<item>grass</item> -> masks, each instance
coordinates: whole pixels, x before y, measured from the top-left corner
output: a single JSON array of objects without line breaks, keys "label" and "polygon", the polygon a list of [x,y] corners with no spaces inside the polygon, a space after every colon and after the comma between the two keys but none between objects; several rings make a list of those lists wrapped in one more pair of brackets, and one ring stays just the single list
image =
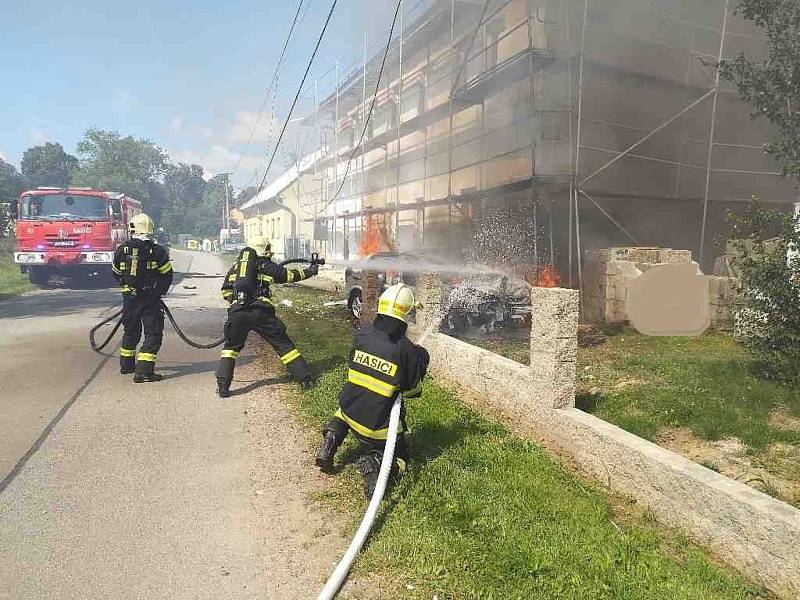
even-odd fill
[{"label": "grass", "polygon": [[[800,419],[800,386],[790,387],[759,378],[754,359],[727,334],[713,331],[696,338],[646,337],[629,328],[607,327],[601,331],[583,330],[578,339],[585,341],[578,348],[578,392],[576,400],[579,407],[646,439],[665,442],[662,437],[673,429],[688,429],[692,436],[670,447],[695,459],[708,468],[755,483],[758,488],[791,504],[800,505],[800,427],[782,425],[775,415],[780,414],[796,420]],[[468,342],[525,364],[529,363],[527,341],[504,338],[484,338]],[[744,457],[733,450],[698,446],[735,437],[744,444]],[[715,460],[697,459],[697,451],[718,455]],[[771,478],[784,481],[777,486]],[[754,468],[761,476],[750,473]]]},{"label": "grass", "polygon": [[[507,430],[465,407],[451,391],[433,381],[426,382],[423,398],[409,403],[408,420],[411,428],[412,470],[390,494],[379,525],[358,565],[360,574],[374,573],[395,587],[398,598],[474,599],[735,599],[769,597],[766,593],[719,567],[675,533],[658,528],[650,518],[624,511],[616,517],[617,506],[601,491],[582,482],[535,444],[512,437]],[[342,307],[322,308],[326,294],[302,288],[284,289],[278,294],[293,301],[292,309],[281,308],[281,315],[303,353],[322,373],[318,387],[309,392],[297,392],[293,398],[299,417],[313,431],[317,431],[333,412],[345,372],[344,361],[352,336]],[[322,500],[349,515],[354,526],[365,508],[357,473],[351,464],[336,478]],[[352,444],[340,451],[339,461],[353,460]],[[270,369],[281,369],[269,355]]]},{"label": "grass", "polygon": [[10,238],[0,239],[0,299],[27,291],[33,288],[28,279],[24,274],[20,273],[19,268],[13,261],[14,244],[14,240]]},{"label": "grass", "polygon": [[600,346],[580,349],[578,354],[579,402],[582,408],[646,439],[655,440],[663,427],[684,427],[700,438],[711,441],[734,437],[742,441],[752,454],[762,453],[773,443],[800,444],[800,432],[774,426],[769,418],[777,410],[783,408],[796,417],[800,416],[800,387],[791,387],[758,378],[753,372],[753,363],[744,349],[737,345],[728,334],[713,332],[693,338],[648,337],[626,329]]}]

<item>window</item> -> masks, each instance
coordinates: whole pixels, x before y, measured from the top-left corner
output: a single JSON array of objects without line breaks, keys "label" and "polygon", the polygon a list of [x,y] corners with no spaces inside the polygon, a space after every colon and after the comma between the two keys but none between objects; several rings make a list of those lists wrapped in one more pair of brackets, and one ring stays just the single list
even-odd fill
[{"label": "window", "polygon": [[106,200],[101,197],[76,194],[71,195],[61,194],[40,194],[27,196],[22,199],[20,215],[20,220],[77,220],[106,221],[108,217],[108,209]]},{"label": "window", "polygon": [[118,199],[114,199],[116,200],[112,200],[112,217],[113,221],[118,222],[122,221],[123,214],[122,209],[121,201]]}]

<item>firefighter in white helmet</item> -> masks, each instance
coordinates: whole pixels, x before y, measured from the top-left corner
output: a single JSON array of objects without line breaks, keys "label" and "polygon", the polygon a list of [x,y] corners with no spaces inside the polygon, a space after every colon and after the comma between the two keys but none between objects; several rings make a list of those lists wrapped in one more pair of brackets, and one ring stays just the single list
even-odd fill
[{"label": "firefighter in white helmet", "polygon": [[[134,373],[134,383],[161,381],[162,376],[154,372],[156,358],[162,344],[164,323],[164,314],[159,301],[172,284],[173,271],[168,252],[153,240],[154,222],[148,215],[142,213],[132,218],[130,225],[130,239],[116,249],[111,271],[122,286],[123,302],[123,324],[124,330],[120,352],[120,370],[122,374]],[[136,349],[142,335],[144,329],[144,341],[137,355]]]},{"label": "firefighter in white helmet", "polygon": [[287,334],[285,325],[276,315],[271,286],[301,281],[318,274],[318,265],[312,264],[305,268],[287,269],[272,261],[272,251],[268,239],[256,235],[240,253],[238,258],[228,272],[222,286],[222,297],[230,304],[227,321],[224,327],[225,342],[216,374],[218,387],[218,395],[223,398],[229,397],[237,357],[244,346],[249,332],[254,331],[274,348],[281,360],[295,380],[305,387],[313,386],[313,377],[309,366],[294,343]]},{"label": "firefighter in white helmet", "polygon": [[[323,442],[316,456],[316,465],[326,473],[332,470],[334,455],[351,430],[360,443],[362,454],[356,462],[363,479],[365,497],[372,498],[386,442],[391,407],[398,392],[402,392],[404,398],[414,398],[419,396],[430,358],[426,349],[412,343],[406,336],[408,319],[413,310],[420,307],[411,289],[403,284],[397,284],[386,289],[379,299],[378,313],[372,325],[360,329],[356,334],[349,356],[348,377],[339,397],[339,408],[323,430]],[[395,450],[395,460],[391,473],[394,480],[404,471],[409,457],[409,452],[404,433],[406,429],[403,409],[400,429]]]}]

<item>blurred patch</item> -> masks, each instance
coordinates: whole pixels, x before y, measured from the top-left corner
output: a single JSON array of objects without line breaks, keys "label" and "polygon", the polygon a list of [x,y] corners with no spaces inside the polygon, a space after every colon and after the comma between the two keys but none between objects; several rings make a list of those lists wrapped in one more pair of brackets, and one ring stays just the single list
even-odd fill
[{"label": "blurred patch", "polygon": [[648,270],[635,280],[630,288],[628,314],[631,325],[643,334],[653,336],[699,336],[710,327],[709,294],[708,280],[698,269],[696,263],[686,264],[663,264]]}]

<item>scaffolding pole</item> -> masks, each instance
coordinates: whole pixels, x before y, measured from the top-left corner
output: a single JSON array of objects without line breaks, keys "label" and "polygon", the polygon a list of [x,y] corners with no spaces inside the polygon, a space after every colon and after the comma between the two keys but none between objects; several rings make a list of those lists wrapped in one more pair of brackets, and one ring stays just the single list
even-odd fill
[{"label": "scaffolding pole", "polygon": [[[333,155],[334,159],[333,170],[333,175],[334,187],[338,186],[338,137],[339,115],[339,62],[335,62],[335,106],[333,128],[334,139],[333,144]],[[336,238],[337,216],[337,209],[336,205],[337,201],[334,197],[332,209],[333,213],[332,240],[332,256],[336,257]]]},{"label": "scaffolding pole", "polygon": [[[536,190],[536,159],[536,137],[531,130],[530,162],[531,170],[531,180],[529,190],[529,200],[533,210],[533,226],[534,234],[533,238],[534,268],[534,281],[538,286],[539,276],[539,254],[538,241],[539,235]],[[531,3],[526,0],[526,19],[528,42],[529,100],[531,127],[535,128],[535,102],[536,98],[535,89],[533,42],[533,36],[530,11]],[[548,234],[552,240],[552,228]]]},{"label": "scaffolding pole", "polygon": [[456,57],[455,38],[454,20],[455,6],[455,0],[451,0],[450,9],[451,24],[450,33],[450,81],[449,106],[448,152],[447,150],[448,162],[448,177],[447,186],[448,208],[448,223],[452,225],[452,150],[453,146],[452,142],[453,132],[454,110],[454,99],[455,81],[454,62]]},{"label": "scaffolding pole", "polygon": [[704,254],[707,219],[711,181],[713,152],[716,124],[719,94],[720,79],[721,75],[719,65],[722,61],[723,57],[725,37],[726,34],[730,0],[725,0],[725,4],[720,37],[720,43],[716,70],[713,102],[708,145],[706,173],[700,243],[698,263],[702,266]]},{"label": "scaffolding pole", "polygon": [[[362,78],[363,82],[362,89],[362,104],[361,111],[363,124],[366,124],[367,114],[367,102],[366,98],[367,82],[367,34],[365,30],[363,42],[363,65]],[[366,151],[365,149],[367,140],[364,138],[362,147],[360,149],[360,174],[361,188],[359,191],[361,200],[358,209],[361,210],[363,203],[363,193],[366,188],[365,181],[365,159]],[[353,142],[356,143],[354,130],[354,135]]]},{"label": "scaffolding pole", "polygon": [[400,237],[399,233],[400,219],[400,166],[401,138],[402,106],[403,78],[403,60],[404,38],[404,18],[403,11],[404,1],[400,0],[400,6],[399,10],[400,16],[399,60],[399,70],[397,100],[397,121],[396,176],[395,215],[395,244],[396,250],[400,251]]},{"label": "scaffolding pole", "polygon": [[[569,192],[568,205],[569,209],[568,222],[568,257],[569,283],[570,287],[574,287],[573,266],[573,213],[574,209],[573,200],[576,175],[575,164],[574,125],[575,110],[573,99],[573,58],[569,56],[567,65],[568,73],[569,122],[570,175],[569,184]],[[568,49],[572,48],[571,23],[568,4],[562,0],[562,5],[564,12],[564,17],[566,28],[566,37],[565,42]]]},{"label": "scaffolding pole", "polygon": [[[588,0],[584,0],[584,8],[583,15],[580,47],[578,93],[577,124],[575,162],[575,180],[579,175],[582,126],[583,88],[585,61],[585,44],[588,15]],[[578,199],[578,190],[582,187],[583,181],[579,185],[573,186],[574,198],[574,223],[575,229],[579,296],[582,301],[583,290],[582,267],[581,239],[580,234],[580,217]],[[580,312],[583,313],[583,302],[580,302]]]}]

